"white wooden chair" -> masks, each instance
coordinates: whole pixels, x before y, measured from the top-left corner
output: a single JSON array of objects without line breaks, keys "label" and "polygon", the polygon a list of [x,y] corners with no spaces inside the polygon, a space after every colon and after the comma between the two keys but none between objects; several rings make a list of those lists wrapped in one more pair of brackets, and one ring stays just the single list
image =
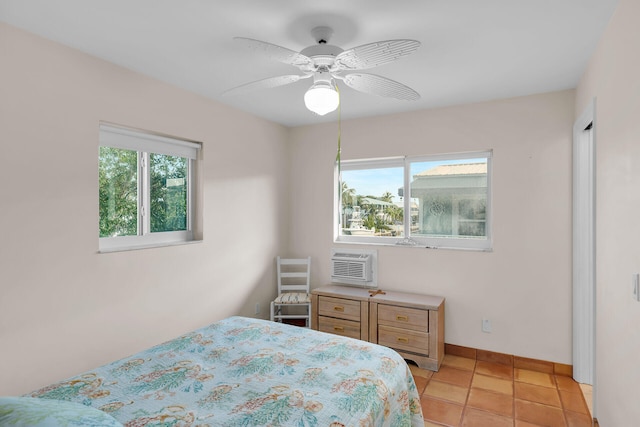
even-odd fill
[{"label": "white wooden chair", "polygon": [[310,272],[311,257],[301,259],[277,257],[277,275],[278,297],[270,304],[270,315],[271,321],[276,321],[281,322],[285,319],[304,319],[306,328],[311,326]]}]

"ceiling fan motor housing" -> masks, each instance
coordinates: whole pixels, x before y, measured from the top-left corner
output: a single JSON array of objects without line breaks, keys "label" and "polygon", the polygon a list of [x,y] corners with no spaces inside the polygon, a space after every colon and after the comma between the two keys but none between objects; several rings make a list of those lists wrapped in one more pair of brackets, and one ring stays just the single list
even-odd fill
[{"label": "ceiling fan motor housing", "polygon": [[336,56],[345,51],[339,47],[333,45],[323,44],[319,44],[308,47],[304,49],[299,53],[310,58],[314,61],[315,65],[318,66],[324,65],[329,66],[333,65]]}]

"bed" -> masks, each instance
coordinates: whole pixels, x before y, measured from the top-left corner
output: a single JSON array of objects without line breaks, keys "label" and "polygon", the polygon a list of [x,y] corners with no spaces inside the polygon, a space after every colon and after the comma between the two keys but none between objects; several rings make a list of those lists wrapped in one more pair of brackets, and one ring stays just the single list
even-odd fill
[{"label": "bed", "polygon": [[81,403],[106,413],[127,427],[150,426],[309,426],[328,427],[351,426],[424,426],[419,397],[409,368],[401,357],[391,349],[366,342],[273,322],[236,316],[225,319],[134,355],[30,393],[29,397]]}]

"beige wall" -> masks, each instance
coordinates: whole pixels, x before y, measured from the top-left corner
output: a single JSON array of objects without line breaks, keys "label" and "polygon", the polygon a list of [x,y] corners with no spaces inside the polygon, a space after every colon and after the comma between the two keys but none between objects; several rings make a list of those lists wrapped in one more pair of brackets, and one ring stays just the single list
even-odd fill
[{"label": "beige wall", "polygon": [[[0,23],[0,249],[0,395],[22,393],[132,353],[218,319],[236,314],[253,316],[256,301],[262,304],[262,318],[267,316],[267,305],[275,292],[274,256],[283,251],[287,232],[287,211],[280,208],[287,204],[287,129],[262,120]],[[191,245],[98,255],[98,181],[97,177],[98,123],[102,120],[204,142],[201,176],[203,177],[204,241]]]},{"label": "beige wall", "polygon": [[584,110],[591,99],[596,98],[595,140],[596,144],[596,237],[597,243],[596,254],[596,415],[602,426],[624,426],[637,425],[640,418],[640,407],[638,400],[640,389],[640,303],[632,299],[631,275],[640,272],[640,153],[640,28],[637,21],[640,16],[640,3],[636,0],[620,0],[618,7],[594,54],[578,87],[576,101],[576,118]]},{"label": "beige wall", "polygon": [[[571,360],[571,136],[574,106],[574,90],[499,101],[343,122],[342,127],[342,155],[345,159],[493,150],[493,208],[494,252],[481,252],[391,247],[379,247],[379,287],[383,288],[446,296],[445,342],[568,364]],[[337,127],[335,123],[293,129],[291,247],[297,254],[310,254],[315,264],[313,279],[316,286],[330,281],[329,256],[332,244],[333,166],[337,144]],[[481,333],[481,320],[484,316],[492,321],[493,333]]]}]

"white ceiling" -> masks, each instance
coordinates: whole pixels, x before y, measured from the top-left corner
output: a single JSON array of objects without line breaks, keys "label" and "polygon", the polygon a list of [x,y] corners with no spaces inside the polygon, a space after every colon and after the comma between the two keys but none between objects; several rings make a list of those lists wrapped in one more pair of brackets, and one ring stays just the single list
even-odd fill
[{"label": "white ceiling", "polygon": [[336,111],[321,118],[305,109],[302,97],[312,81],[305,80],[286,86],[233,96],[220,97],[223,91],[250,81],[297,72],[297,68],[256,55],[231,39],[236,36],[258,39],[298,51],[316,42],[309,33],[313,27],[324,25],[335,29],[330,43],[345,49],[380,40],[404,38],[419,40],[423,46],[413,55],[369,71],[400,82],[416,90],[422,97],[417,101],[404,101],[363,94],[341,85],[342,119],[371,116],[568,89],[576,86],[595,47],[617,4],[617,0],[331,0],[308,1],[287,0],[0,0],[0,20],[128,68],[284,125],[293,126],[337,120]]}]

